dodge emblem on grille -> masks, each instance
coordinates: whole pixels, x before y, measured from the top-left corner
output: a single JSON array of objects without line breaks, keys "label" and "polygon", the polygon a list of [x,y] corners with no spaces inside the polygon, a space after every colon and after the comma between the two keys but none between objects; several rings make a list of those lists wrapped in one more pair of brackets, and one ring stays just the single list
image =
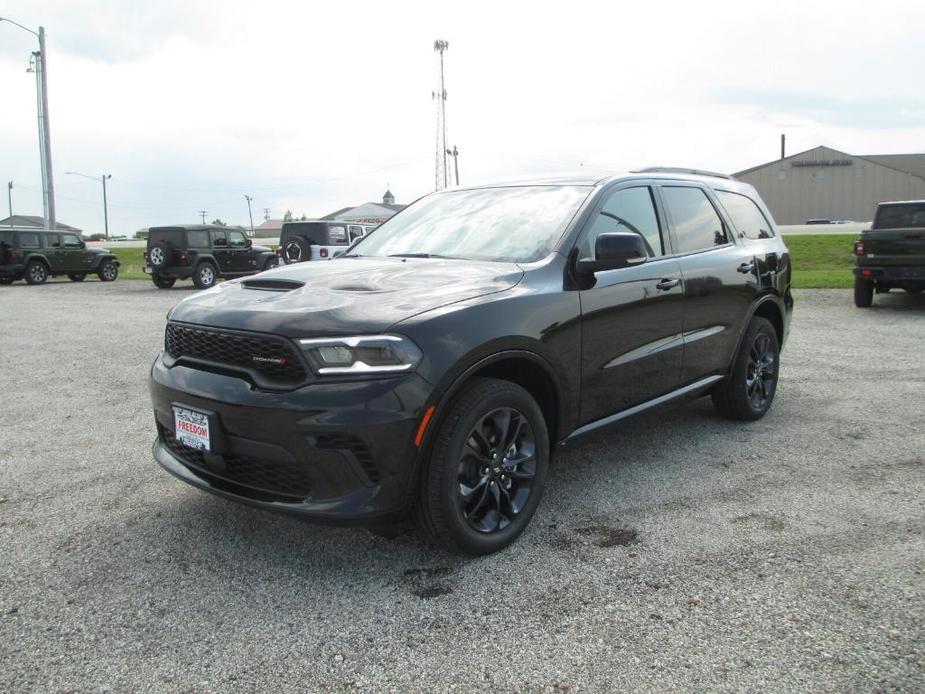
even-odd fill
[{"label": "dodge emblem on grille", "polygon": [[287,363],[287,359],[284,357],[276,357],[256,356],[252,356],[252,360],[259,363],[266,363],[280,365],[284,365]]}]

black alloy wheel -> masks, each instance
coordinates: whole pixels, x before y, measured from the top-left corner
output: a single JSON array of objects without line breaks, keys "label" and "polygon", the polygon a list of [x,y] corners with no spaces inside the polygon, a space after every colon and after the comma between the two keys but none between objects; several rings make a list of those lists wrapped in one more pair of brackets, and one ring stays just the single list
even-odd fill
[{"label": "black alloy wheel", "polygon": [[772,397],[776,379],[776,354],[771,344],[771,337],[766,333],[758,333],[750,349],[746,375],[746,388],[752,407],[756,410],[764,409],[768,401]]},{"label": "black alloy wheel", "polygon": [[528,391],[513,382],[490,378],[474,378],[464,386],[442,413],[438,411],[429,453],[422,475],[416,508],[419,525],[432,541],[449,550],[475,555],[483,555],[500,550],[514,541],[527,526],[540,503],[549,461],[549,441],[543,412]]},{"label": "black alloy wheel", "polygon": [[752,421],[762,418],[771,406],[776,390],[779,371],[779,340],[774,326],[764,317],[753,317],[749,323],[730,371],[714,388],[711,393],[713,404],[722,416],[739,421]]},{"label": "black alloy wheel", "polygon": [[492,533],[506,528],[526,506],[536,474],[536,445],[532,429],[524,414],[512,408],[500,408],[484,415],[470,431],[459,459],[458,482],[459,501],[468,525],[479,533]]}]

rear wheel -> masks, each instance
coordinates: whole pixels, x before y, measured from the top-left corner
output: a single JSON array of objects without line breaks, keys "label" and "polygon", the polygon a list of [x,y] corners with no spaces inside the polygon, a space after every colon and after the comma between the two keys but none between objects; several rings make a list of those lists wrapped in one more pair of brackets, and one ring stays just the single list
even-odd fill
[{"label": "rear wheel", "polygon": [[48,278],[48,270],[43,262],[34,260],[29,263],[26,268],[25,277],[27,283],[33,285],[44,284]]},{"label": "rear wheel", "polygon": [[753,421],[762,418],[773,403],[779,371],[779,341],[773,325],[766,318],[754,317],[749,324],[730,372],[714,389],[711,394],[714,406],[722,416],[736,420]]},{"label": "rear wheel", "polygon": [[176,281],[176,277],[170,277],[161,275],[158,273],[152,273],[151,278],[154,284],[159,288],[164,289],[168,289],[173,287]]},{"label": "rear wheel", "polygon": [[208,262],[201,262],[196,268],[192,277],[194,285],[200,289],[206,289],[212,287],[215,283],[217,278],[217,274],[214,266]]},{"label": "rear wheel", "polygon": [[68,273],[67,277],[68,276],[70,280],[75,282],[79,282],[83,281],[86,277],[86,272],[80,272],[78,273]]},{"label": "rear wheel", "polygon": [[422,477],[418,501],[419,521],[424,530],[436,543],[449,549],[475,555],[487,554],[503,548],[515,540],[529,523],[541,499],[549,460],[548,433],[543,415],[537,403],[525,389],[514,383],[495,379],[479,378],[473,380],[452,403],[436,434],[431,455]]},{"label": "rear wheel", "polygon": [[874,289],[873,282],[856,276],[854,286],[854,303],[856,307],[861,307],[866,308],[872,305]]},{"label": "rear wheel", "polygon": [[111,282],[117,279],[118,273],[118,267],[114,261],[110,260],[105,260],[100,266],[97,272],[99,280],[105,282]]}]

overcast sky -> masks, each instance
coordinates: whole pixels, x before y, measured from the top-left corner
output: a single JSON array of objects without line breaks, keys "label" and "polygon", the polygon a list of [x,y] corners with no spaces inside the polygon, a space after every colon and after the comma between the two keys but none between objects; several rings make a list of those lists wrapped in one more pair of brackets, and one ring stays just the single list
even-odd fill
[{"label": "overcast sky", "polygon": [[[64,173],[110,174],[110,232],[127,233],[155,224],[198,221],[198,209],[231,223],[247,224],[246,193],[254,198],[255,224],[262,220],[265,206],[277,218],[287,209],[316,217],[348,205],[379,199],[388,184],[399,202],[408,202],[434,188],[435,108],[430,95],[437,81],[433,39],[449,40],[446,58],[448,143],[459,147],[460,182],[586,167],[602,173],[648,165],[684,165],[733,172],[777,157],[780,132],[787,132],[789,154],[823,144],[857,154],[925,151],[925,98],[922,94],[924,4],[920,2],[658,2],[646,3],[516,2],[264,2],[252,4],[190,0],[11,1],[0,7],[0,14],[30,27],[45,26],[48,35],[50,115],[59,220],[91,232],[102,231],[101,184]],[[34,76],[24,72],[36,38],[7,23],[0,23],[0,181],[14,180],[14,213],[42,214]]]}]

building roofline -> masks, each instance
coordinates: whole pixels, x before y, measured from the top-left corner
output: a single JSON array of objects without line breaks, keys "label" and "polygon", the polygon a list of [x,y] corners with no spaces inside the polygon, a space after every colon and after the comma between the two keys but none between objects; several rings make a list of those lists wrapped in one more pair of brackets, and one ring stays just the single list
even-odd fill
[{"label": "building roofline", "polygon": [[851,154],[826,145],[817,145],[817,146],[786,157],[782,159],[777,159],[766,162],[732,174],[733,177],[738,177],[780,162],[785,162],[821,148],[825,148],[837,153],[845,156],[863,160],[875,165],[889,169],[925,180],[925,177],[915,173],[879,162],[870,158],[874,156],[890,156],[888,155],[861,155]]}]

